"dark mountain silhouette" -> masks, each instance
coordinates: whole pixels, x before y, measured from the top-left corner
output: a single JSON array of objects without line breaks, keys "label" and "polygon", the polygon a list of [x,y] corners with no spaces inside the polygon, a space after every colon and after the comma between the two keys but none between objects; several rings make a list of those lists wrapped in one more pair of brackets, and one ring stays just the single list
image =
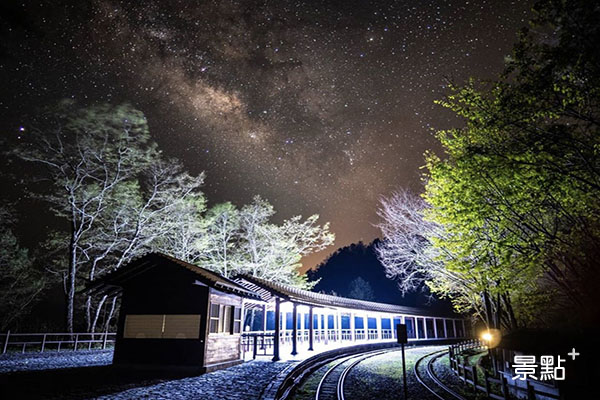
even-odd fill
[{"label": "dark mountain silhouette", "polygon": [[385,303],[419,307],[420,306],[429,306],[441,311],[450,311],[451,307],[448,301],[442,301],[434,297],[431,301],[427,287],[422,291],[408,293],[403,297],[398,289],[396,282],[386,277],[384,268],[377,258],[375,247],[381,240],[376,239],[369,244],[355,243],[337,250],[315,269],[307,272],[309,281],[320,280],[312,290],[319,292],[354,298],[368,296],[370,300]]}]

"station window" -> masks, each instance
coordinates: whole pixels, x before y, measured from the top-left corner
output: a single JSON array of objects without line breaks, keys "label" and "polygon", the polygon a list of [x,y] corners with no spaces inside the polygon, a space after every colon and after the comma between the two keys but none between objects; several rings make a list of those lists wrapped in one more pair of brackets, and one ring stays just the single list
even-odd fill
[{"label": "station window", "polygon": [[199,339],[201,315],[169,315],[159,314],[157,315],[126,315],[125,319],[124,338],[131,339]]},{"label": "station window", "polygon": [[444,327],[444,320],[442,319],[436,319],[435,323],[437,332],[437,338],[444,338],[446,337]]},{"label": "station window", "polygon": [[446,329],[448,337],[449,338],[455,337],[454,327],[454,323],[453,320],[448,319],[446,320],[445,321]]},{"label": "station window", "polygon": [[405,323],[407,331],[407,338],[416,338],[415,329],[415,321],[414,317],[405,317]]},{"label": "station window", "polygon": [[433,319],[429,318],[428,318],[424,321],[426,321],[426,327],[427,337],[430,338],[434,338],[435,336],[434,324]]},{"label": "station window", "polygon": [[421,318],[416,318],[417,325],[417,331],[418,337],[419,339],[423,339],[425,335],[423,319]]},{"label": "station window", "polygon": [[210,309],[209,333],[241,333],[241,308],[233,306],[220,304],[212,303]]},{"label": "station window", "polygon": [[219,331],[220,309],[220,305],[218,304],[211,304],[210,309],[210,321],[209,332],[212,333],[218,333]]},{"label": "station window", "polygon": [[235,306],[234,311],[234,312],[233,333],[237,334],[241,332],[241,309],[240,307],[236,307]]}]

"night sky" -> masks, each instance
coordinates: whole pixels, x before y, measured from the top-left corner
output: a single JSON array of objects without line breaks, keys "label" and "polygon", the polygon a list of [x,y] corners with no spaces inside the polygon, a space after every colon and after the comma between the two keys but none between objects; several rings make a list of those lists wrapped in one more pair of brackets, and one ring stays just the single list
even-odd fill
[{"label": "night sky", "polygon": [[[519,28],[530,18],[531,1],[404,1],[388,2],[346,1],[142,1],[9,1],[2,1],[0,27],[0,128],[4,134],[16,134],[36,107],[52,104],[67,96],[85,104],[96,102],[130,102],[146,113],[152,135],[167,155],[181,159],[191,173],[207,172],[204,190],[211,203],[230,200],[239,205],[249,202],[256,193],[268,199],[278,209],[278,218],[319,213],[337,235],[336,247],[360,240],[369,241],[378,235],[376,211],[379,197],[401,186],[419,190],[424,150],[439,150],[431,131],[459,123],[448,111],[432,103],[446,92],[446,81],[463,82],[469,77],[490,78],[501,70],[505,54],[509,54]],[[306,259],[305,266],[313,266],[334,248]]]}]

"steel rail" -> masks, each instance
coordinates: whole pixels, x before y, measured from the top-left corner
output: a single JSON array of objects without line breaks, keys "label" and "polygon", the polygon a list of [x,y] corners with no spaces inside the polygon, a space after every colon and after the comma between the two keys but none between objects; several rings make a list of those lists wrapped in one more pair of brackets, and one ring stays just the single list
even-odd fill
[{"label": "steel rail", "polygon": [[355,354],[344,357],[329,368],[321,378],[317,387],[315,395],[315,400],[322,400],[323,394],[323,388],[327,379],[343,364],[349,361],[352,361],[350,365],[346,366],[342,371],[339,377],[337,377],[336,392],[338,400],[344,400],[343,389],[343,385],[346,376],[354,366],[365,359],[388,352],[397,351],[397,349],[393,349],[379,350],[375,350],[364,353]]},{"label": "steel rail", "polygon": [[398,348],[393,350],[388,350],[376,352],[372,354],[363,355],[357,356],[355,360],[343,370],[338,380],[337,389],[337,394],[338,400],[344,400],[345,398],[343,391],[346,377],[353,367],[354,367],[358,364],[366,359],[379,355],[393,351],[398,351]]},{"label": "steel rail", "polygon": [[460,395],[443,383],[441,381],[435,374],[432,366],[434,361],[449,351],[447,350],[439,350],[441,351],[436,351],[423,356],[416,361],[414,367],[414,374],[419,383],[435,396],[438,400],[448,400],[435,391],[431,386],[426,384],[423,378],[418,371],[420,363],[430,356],[431,357],[428,361],[425,369],[429,378],[440,388],[457,400],[467,400],[462,396]]}]

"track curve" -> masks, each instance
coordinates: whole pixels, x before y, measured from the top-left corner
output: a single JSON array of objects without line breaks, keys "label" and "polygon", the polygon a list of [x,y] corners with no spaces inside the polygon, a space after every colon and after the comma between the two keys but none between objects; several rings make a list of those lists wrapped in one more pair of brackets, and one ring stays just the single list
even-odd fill
[{"label": "track curve", "polygon": [[[446,400],[450,399],[455,400],[467,400],[443,383],[435,374],[433,370],[433,363],[440,357],[441,357],[449,351],[447,350],[440,350],[428,354],[418,359],[414,365],[414,373],[417,381],[439,400]],[[424,367],[425,374],[423,374],[419,371],[419,367],[421,367],[426,360],[426,364]]]},{"label": "track curve", "polygon": [[398,349],[390,349],[386,350],[378,350],[360,354],[357,354],[345,357],[327,370],[321,379],[317,388],[315,396],[315,400],[344,400],[344,386],[345,378],[352,369],[355,366],[362,361],[371,357],[393,351],[398,351]]}]

